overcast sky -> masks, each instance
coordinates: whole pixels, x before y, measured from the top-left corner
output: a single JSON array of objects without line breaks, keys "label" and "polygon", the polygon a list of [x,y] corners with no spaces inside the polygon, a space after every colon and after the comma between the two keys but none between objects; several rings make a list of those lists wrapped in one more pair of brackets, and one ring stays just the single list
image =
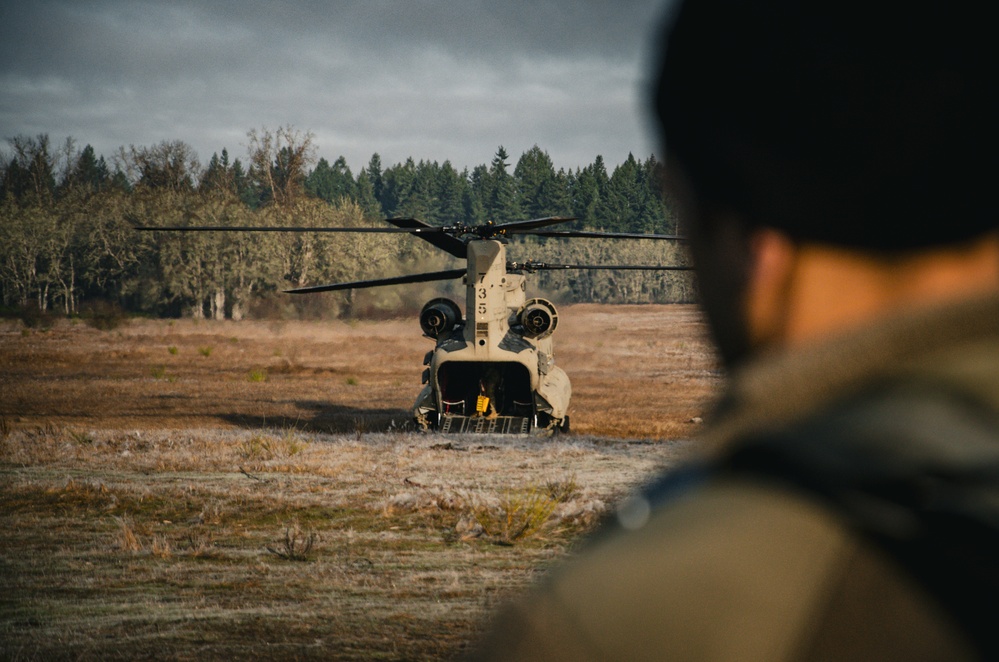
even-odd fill
[{"label": "overcast sky", "polygon": [[355,175],[377,151],[385,167],[408,158],[450,162],[459,169],[490,162],[499,144],[505,146],[513,162],[535,143],[550,154],[556,166],[571,169],[591,163],[599,153],[611,167],[622,162],[630,151],[642,159],[655,151],[643,97],[650,37],[661,17],[662,0],[453,0],[339,1],[299,0],[145,1],[127,0],[0,0],[0,138],[47,133],[55,144],[70,136],[109,158],[119,145],[151,146],[164,140],[183,140],[195,148],[203,165],[225,146],[233,157],[245,158],[248,129],[287,125],[313,132],[321,155],[331,161],[343,154]]}]

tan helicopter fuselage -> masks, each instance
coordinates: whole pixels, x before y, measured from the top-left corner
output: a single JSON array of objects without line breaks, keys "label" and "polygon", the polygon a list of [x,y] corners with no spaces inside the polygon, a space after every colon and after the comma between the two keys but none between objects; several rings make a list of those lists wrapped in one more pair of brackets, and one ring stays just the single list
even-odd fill
[{"label": "tan helicopter fuselage", "polygon": [[[418,424],[446,432],[493,432],[523,434],[533,431],[568,429],[567,411],[571,394],[570,382],[565,372],[554,364],[552,334],[557,324],[557,314],[552,304],[542,299],[526,300],[524,274],[507,272],[506,246],[500,240],[469,240],[467,251],[465,321],[439,336],[435,348],[426,357],[425,385],[415,404],[414,415]],[[524,325],[525,315],[540,323]]]}]

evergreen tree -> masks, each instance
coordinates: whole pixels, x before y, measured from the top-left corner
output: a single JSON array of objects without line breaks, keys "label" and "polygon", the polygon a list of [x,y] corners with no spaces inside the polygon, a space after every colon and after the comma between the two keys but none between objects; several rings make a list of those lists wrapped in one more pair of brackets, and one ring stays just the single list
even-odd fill
[{"label": "evergreen tree", "polygon": [[638,223],[642,204],[641,195],[648,192],[640,185],[639,178],[640,168],[633,155],[629,154],[625,162],[615,169],[598,206],[598,215],[603,221],[603,227],[610,231],[621,232],[631,231]]},{"label": "evergreen tree", "polygon": [[4,190],[23,202],[51,202],[56,189],[55,168],[55,160],[50,151],[50,143],[48,134],[40,134],[35,138],[19,136],[8,140],[14,151],[14,157],[6,170],[4,181]]},{"label": "evergreen tree", "polygon": [[79,187],[88,192],[95,193],[106,187],[110,176],[103,156],[98,159],[92,146],[88,143],[79,154],[72,165],[63,184],[64,188]]},{"label": "evergreen tree", "polygon": [[439,170],[437,178],[438,193],[437,197],[438,221],[442,224],[450,224],[466,221],[465,201],[468,188],[467,178],[464,177],[455,170],[449,161],[445,161]]},{"label": "evergreen tree", "polygon": [[571,183],[571,194],[573,210],[573,215],[579,219],[575,226],[596,229],[607,229],[607,222],[600,214],[601,201],[606,193],[609,181],[602,157],[598,155],[594,163],[587,166],[577,172]]},{"label": "evergreen tree", "polygon": [[465,222],[471,225],[478,225],[485,222],[486,216],[485,196],[483,191],[489,178],[489,170],[483,165],[479,165],[469,175],[468,168],[462,171],[461,175],[465,182],[464,191],[461,197],[461,206],[465,213]]},{"label": "evergreen tree", "polygon": [[379,153],[374,153],[370,159],[365,172],[370,183],[375,198],[381,207],[380,215],[387,217],[389,215],[386,209],[384,201],[384,190],[383,171]]},{"label": "evergreen tree", "polygon": [[552,213],[557,215],[572,214],[572,206],[570,178],[565,169],[559,169],[554,178],[550,183],[551,188],[550,191],[543,188],[541,193],[547,209]]},{"label": "evergreen tree", "polygon": [[381,203],[379,202],[375,193],[375,188],[367,170],[363,170],[359,173],[355,184],[356,200],[366,218],[381,218],[382,214]]},{"label": "evergreen tree", "polygon": [[27,170],[23,169],[16,159],[12,159],[5,169],[2,182],[2,187],[3,199],[9,196],[16,200],[20,200],[24,198],[31,189],[30,177]]},{"label": "evergreen tree", "polygon": [[259,207],[260,201],[260,195],[252,180],[244,170],[241,162],[238,158],[233,162],[232,169],[232,178],[234,190],[239,200],[252,209]]},{"label": "evergreen tree", "polygon": [[549,155],[536,145],[522,155],[514,171],[514,175],[523,213],[528,218],[537,218],[571,213],[567,184],[563,171],[561,178],[557,175]]},{"label": "evergreen tree", "polygon": [[111,178],[110,170],[106,161],[102,154],[98,159],[94,174],[93,182],[99,186],[94,190],[100,190],[108,185]]},{"label": "evergreen tree", "polygon": [[439,213],[437,194],[437,174],[439,167],[437,163],[421,160],[414,170],[409,196],[396,212],[408,217],[418,218],[430,224],[437,224]]},{"label": "evergreen tree", "polygon": [[343,198],[354,200],[356,195],[355,183],[351,172],[344,157],[340,156],[331,166],[325,158],[321,158],[314,169],[305,180],[306,191],[312,195],[329,203],[334,203]]},{"label": "evergreen tree", "polygon": [[489,175],[491,182],[491,190],[485,208],[488,220],[498,223],[503,223],[521,219],[522,214],[513,176],[507,170],[509,156],[504,147],[500,146],[491,164]]},{"label": "evergreen tree", "polygon": [[200,191],[205,193],[215,191],[220,192],[229,190],[229,174],[226,168],[223,164],[217,153],[213,153],[211,158],[207,167],[201,176],[198,187]]},{"label": "evergreen tree", "polygon": [[115,171],[110,178],[108,188],[111,190],[127,193],[131,193],[133,189],[132,185],[127,176],[119,167],[115,167]]},{"label": "evergreen tree", "polygon": [[643,214],[643,218],[647,219],[642,231],[672,234],[677,233],[676,220],[666,196],[663,178],[663,165],[657,161],[654,155],[650,155],[643,165],[641,174],[645,189],[648,191],[648,205]]},{"label": "evergreen tree", "polygon": [[468,182],[463,200],[466,222],[473,224],[483,224],[486,219],[486,205],[491,193],[491,182],[488,169],[484,164],[475,167],[470,175],[465,174]]},{"label": "evergreen tree", "polygon": [[382,175],[383,189],[381,201],[385,217],[406,216],[405,206],[412,194],[416,171],[416,165],[411,156],[404,164],[397,164],[385,170]]}]

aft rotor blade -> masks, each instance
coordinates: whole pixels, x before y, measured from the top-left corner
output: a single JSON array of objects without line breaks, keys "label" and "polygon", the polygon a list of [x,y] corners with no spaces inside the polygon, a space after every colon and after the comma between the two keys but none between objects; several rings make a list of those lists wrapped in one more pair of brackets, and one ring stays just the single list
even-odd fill
[{"label": "aft rotor blade", "polygon": [[371,280],[357,281],[297,288],[284,291],[288,293],[299,294],[366,288],[401,284],[447,280],[458,278],[466,275],[466,269],[455,269],[451,270]]},{"label": "aft rotor blade", "polygon": [[679,265],[589,265],[567,264],[558,264],[528,261],[524,263],[508,262],[508,270],[515,271],[521,270],[531,272],[542,270],[646,270],[677,271],[692,270],[693,266]]},{"label": "aft rotor blade", "polygon": [[434,228],[436,232],[419,232],[418,236],[437,247],[456,257],[467,258],[467,248],[465,242],[452,235],[441,232],[439,228],[435,228],[418,219],[412,218],[391,218],[386,220],[399,228],[419,230]]},{"label": "aft rotor blade", "polygon": [[679,235],[653,234],[639,233],[615,232],[608,232],[577,230],[566,230],[562,231],[541,231],[525,233],[536,236],[547,237],[578,238],[599,238],[622,239],[643,239],[664,240],[685,241],[687,237]]}]

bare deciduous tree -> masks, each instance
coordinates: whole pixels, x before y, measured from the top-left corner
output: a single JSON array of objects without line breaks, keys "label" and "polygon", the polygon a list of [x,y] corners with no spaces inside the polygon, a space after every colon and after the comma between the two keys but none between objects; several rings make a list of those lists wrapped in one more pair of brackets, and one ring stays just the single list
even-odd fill
[{"label": "bare deciduous tree", "polygon": [[290,204],[304,195],[307,170],[315,161],[316,151],[313,133],[300,131],[286,125],[273,132],[265,128],[251,130],[247,133],[251,176],[261,190],[261,200],[265,203],[271,202],[283,205]]},{"label": "bare deciduous tree", "polygon": [[132,182],[147,188],[160,189],[167,189],[175,192],[192,190],[200,174],[200,165],[195,151],[191,146],[179,140],[161,142],[151,147],[137,147],[130,145],[128,149],[120,148],[116,157],[116,163]]}]

